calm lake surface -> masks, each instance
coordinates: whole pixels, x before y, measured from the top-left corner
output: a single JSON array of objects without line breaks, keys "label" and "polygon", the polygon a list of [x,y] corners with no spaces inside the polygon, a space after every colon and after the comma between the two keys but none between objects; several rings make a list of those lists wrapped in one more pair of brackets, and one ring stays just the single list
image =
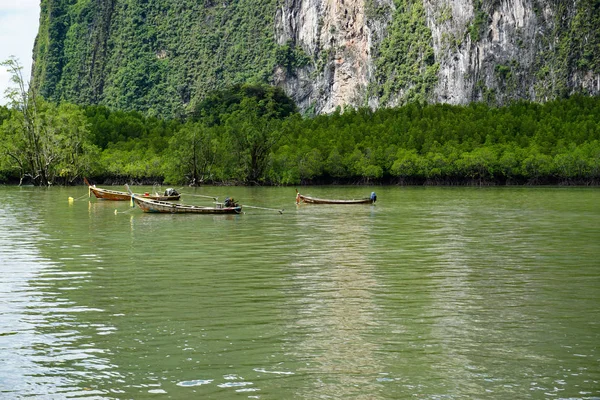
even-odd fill
[{"label": "calm lake surface", "polygon": [[489,188],[301,187],[302,194],[328,198],[360,198],[377,191],[378,204],[343,206],[294,205],[295,188],[208,187],[182,190],[182,203],[211,204],[197,195],[232,196],[242,204],[285,209],[284,213],[248,208],[245,214],[228,216],[145,214],[126,203],[88,199],[86,187],[41,189],[0,185],[0,398],[195,399],[600,399],[600,188]]}]

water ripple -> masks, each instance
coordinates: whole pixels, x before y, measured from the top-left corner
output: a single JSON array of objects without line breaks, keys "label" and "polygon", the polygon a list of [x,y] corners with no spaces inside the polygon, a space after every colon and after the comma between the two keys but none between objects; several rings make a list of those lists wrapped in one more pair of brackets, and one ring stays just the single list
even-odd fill
[{"label": "water ripple", "polygon": [[[137,211],[114,215],[114,209],[127,210],[128,206],[93,200],[67,205],[65,199],[79,188],[59,188],[24,193],[10,188],[0,211],[0,391],[36,398],[226,398],[240,395],[248,398],[373,399],[410,398],[599,398],[598,343],[600,339],[600,284],[597,261],[600,219],[598,191],[583,191],[452,188],[378,188],[377,206],[342,207],[294,206],[288,188],[227,188],[237,198],[246,198],[248,203],[293,205],[283,214],[248,214],[226,217],[148,215]],[[313,188],[326,196],[343,195],[361,188]],[[48,198],[30,213],[19,213],[25,203]]]}]

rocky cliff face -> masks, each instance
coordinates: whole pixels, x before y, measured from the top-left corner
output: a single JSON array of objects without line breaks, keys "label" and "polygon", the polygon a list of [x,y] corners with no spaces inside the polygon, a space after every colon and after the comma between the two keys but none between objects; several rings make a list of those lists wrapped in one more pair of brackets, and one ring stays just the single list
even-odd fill
[{"label": "rocky cliff face", "polygon": [[367,88],[373,77],[374,66],[371,50],[378,44],[374,43],[373,27],[368,26],[364,0],[286,0],[277,11],[275,22],[276,41],[280,44],[291,43],[300,47],[314,60],[311,64],[290,73],[277,67],[274,74],[274,84],[283,86],[288,93],[293,94],[300,107],[306,109],[312,107],[321,112],[332,112],[337,106],[354,105],[364,105],[367,98]]},{"label": "rocky cliff face", "polygon": [[[429,41],[433,51],[437,72],[436,81],[420,100],[458,104],[480,101],[502,104],[514,99],[544,101],[575,92],[583,92],[595,95],[600,93],[600,71],[597,57],[583,69],[573,60],[580,59],[585,51],[566,48],[574,41],[573,32],[588,12],[599,13],[598,5],[574,0],[564,3],[528,0],[479,1],[467,0],[423,0],[424,22],[431,34]],[[381,105],[381,97],[369,91],[369,87],[386,85],[385,79],[377,81],[375,73],[379,46],[390,34],[391,21],[399,15],[394,3],[383,0],[377,4],[363,0],[287,0],[278,11],[276,21],[277,42],[281,43],[292,40],[315,59],[324,58],[327,66],[321,71],[313,65],[301,69],[293,76],[277,71],[274,82],[286,88],[304,108],[314,106],[319,112],[330,112],[337,107],[370,105],[376,107]],[[403,96],[407,88],[420,78],[421,69],[415,69],[413,76],[385,101],[385,105],[397,105],[409,100]],[[578,45],[598,56],[598,35],[592,26]],[[368,16],[368,7],[389,10],[385,17]],[[401,12],[406,12],[406,2],[397,1],[405,6]]]},{"label": "rocky cliff face", "polygon": [[[515,99],[543,101],[577,92],[598,96],[600,91],[600,6],[596,0],[551,1],[547,0],[285,0],[266,2],[259,7],[250,1],[203,2],[181,0],[176,7],[160,0],[140,2],[108,1],[109,7],[94,6],[89,0],[42,0],[42,22],[35,52],[36,60],[34,83],[50,98],[135,108],[161,115],[182,114],[208,91],[236,83],[263,81],[283,87],[304,112],[328,113],[339,107],[377,107],[400,105],[410,101],[440,102],[458,104],[480,101],[501,105]],[[167,102],[160,95],[170,96]]]}]

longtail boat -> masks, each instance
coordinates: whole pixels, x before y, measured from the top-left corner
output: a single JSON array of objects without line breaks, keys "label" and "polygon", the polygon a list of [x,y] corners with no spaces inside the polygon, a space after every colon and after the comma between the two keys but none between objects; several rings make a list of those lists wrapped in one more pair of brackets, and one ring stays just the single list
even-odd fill
[{"label": "longtail boat", "polygon": [[374,204],[377,199],[375,192],[371,193],[370,197],[363,198],[359,199],[324,199],[307,196],[300,194],[296,189],[296,204],[304,203],[315,204]]},{"label": "longtail boat", "polygon": [[[131,199],[131,195],[129,193],[125,192],[107,189],[98,188],[94,185],[91,185],[85,177],[84,182],[88,185],[90,193],[94,194],[96,198],[100,199],[116,201],[128,201]],[[172,189],[167,189],[164,195],[158,193],[152,194],[148,193],[142,194],[136,194],[136,196],[154,200],[169,201],[180,200],[180,194],[176,191]]]},{"label": "longtail boat", "polygon": [[242,212],[242,207],[236,204],[229,206],[222,203],[217,203],[215,207],[208,207],[175,203],[164,201],[154,200],[134,194],[132,197],[135,205],[145,212],[152,213],[185,213],[208,214],[238,214]]}]

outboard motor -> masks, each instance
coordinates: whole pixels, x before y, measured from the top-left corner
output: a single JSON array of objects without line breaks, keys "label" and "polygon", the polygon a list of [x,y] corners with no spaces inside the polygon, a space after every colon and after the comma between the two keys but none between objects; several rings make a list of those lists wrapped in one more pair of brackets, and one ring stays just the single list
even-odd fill
[{"label": "outboard motor", "polygon": [[224,201],[225,208],[226,207],[237,207],[238,205],[233,198],[227,197],[226,197]]},{"label": "outboard motor", "polygon": [[374,203],[376,202],[377,198],[376,193],[374,192],[372,192],[370,196],[371,201]]},{"label": "outboard motor", "polygon": [[165,196],[176,196],[180,194],[175,189],[171,188],[167,188],[165,191]]}]

